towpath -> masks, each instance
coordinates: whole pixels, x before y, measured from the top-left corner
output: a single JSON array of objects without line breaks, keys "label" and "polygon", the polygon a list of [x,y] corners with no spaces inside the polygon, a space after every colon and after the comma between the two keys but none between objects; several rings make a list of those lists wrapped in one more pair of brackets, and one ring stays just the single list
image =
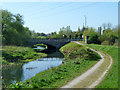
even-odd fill
[{"label": "towpath", "polygon": [[[99,84],[104,78],[108,71],[112,65],[112,57],[106,53],[101,52],[93,49],[92,48],[88,48],[90,49],[95,52],[99,54],[101,57],[100,61],[99,61],[92,67],[81,75],[77,77],[71,81],[66,84],[65,86],[61,87],[62,88],[95,88],[95,86]],[[72,42],[82,45],[87,48],[89,47],[86,46],[83,44],[79,42],[75,41]]]}]

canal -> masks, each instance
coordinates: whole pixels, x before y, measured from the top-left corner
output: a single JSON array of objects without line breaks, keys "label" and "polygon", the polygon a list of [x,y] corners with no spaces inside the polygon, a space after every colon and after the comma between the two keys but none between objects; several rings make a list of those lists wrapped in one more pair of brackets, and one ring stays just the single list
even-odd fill
[{"label": "canal", "polygon": [[[11,84],[11,83],[15,83],[20,81],[24,81],[28,79],[29,79],[34,76],[38,73],[42,71],[44,71],[50,69],[51,67],[55,67],[60,65],[61,63],[62,65],[63,57],[64,57],[62,53],[58,50],[57,51],[53,51],[45,52],[47,55],[47,57],[41,58],[36,59],[36,60],[28,62],[29,63],[25,63],[22,65],[13,65],[9,66],[2,70],[3,81],[1,82],[3,82],[3,86],[5,86],[5,87]],[[38,48],[40,48],[39,46]]]}]

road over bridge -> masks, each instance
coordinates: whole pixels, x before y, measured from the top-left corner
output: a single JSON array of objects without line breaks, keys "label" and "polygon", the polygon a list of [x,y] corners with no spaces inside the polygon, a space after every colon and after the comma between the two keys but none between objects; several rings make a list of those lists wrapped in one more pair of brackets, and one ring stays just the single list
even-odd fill
[{"label": "road over bridge", "polygon": [[33,45],[38,44],[42,44],[42,43],[47,45],[49,49],[50,48],[54,48],[58,49],[64,45],[70,42],[71,41],[81,41],[83,40],[78,38],[76,39],[62,38],[48,39],[39,39],[33,38],[35,39],[30,39],[28,40],[28,44],[32,46]]}]

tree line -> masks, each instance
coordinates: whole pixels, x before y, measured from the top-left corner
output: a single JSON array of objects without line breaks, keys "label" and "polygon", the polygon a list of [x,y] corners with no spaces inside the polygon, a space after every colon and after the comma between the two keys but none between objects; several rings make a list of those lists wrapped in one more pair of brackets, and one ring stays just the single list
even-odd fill
[{"label": "tree line", "polygon": [[81,29],[78,27],[78,30],[74,31],[73,32],[70,28],[70,26],[60,28],[59,33],[58,31],[58,35],[56,32],[52,32],[51,34],[51,38],[79,38],[81,39],[82,37],[85,42],[85,36],[88,36],[88,43],[100,44],[105,45],[114,45],[114,44],[118,45],[119,37],[120,36],[118,32],[118,26],[117,26],[113,28],[111,28],[111,25],[113,25],[109,23],[107,24],[103,24],[102,27],[98,27],[102,30],[100,30],[90,27],[86,27],[85,29],[84,25]]},{"label": "tree line", "polygon": [[105,29],[101,30],[101,33],[98,29],[97,31],[93,28],[87,28],[89,29],[83,32],[84,38],[86,36],[90,37],[88,39],[88,43],[100,44],[105,45],[115,45],[113,44],[118,45],[119,37],[118,31],[118,27],[117,26],[114,28],[109,28],[111,27],[104,28],[104,26],[102,27]]},{"label": "tree line", "polygon": [[6,10],[0,10],[1,13],[2,11],[2,44],[5,45],[23,45],[27,44],[28,39],[33,38],[41,38],[43,39],[48,38],[52,38],[50,39],[55,38],[83,38],[84,40],[85,36],[89,36],[88,40],[88,44],[89,43],[101,44],[106,45],[104,44],[108,45],[112,45],[116,43],[117,40],[118,42],[118,36],[119,38],[118,31],[118,27],[116,26],[115,28],[111,28],[111,24],[105,25],[107,24],[103,24],[103,29],[105,30],[101,31],[104,33],[101,33],[95,29],[93,28],[88,27],[86,28],[83,26],[80,30],[79,26],[78,29],[73,31],[71,30],[70,26],[65,27],[61,27],[58,33],[56,32],[52,32],[48,34],[42,33],[37,32],[37,33],[33,30],[31,30],[27,27],[22,26],[24,25],[24,23],[23,16],[19,14],[17,14],[15,15],[10,12]]},{"label": "tree line", "polygon": [[27,27],[22,26],[24,25],[24,23],[23,16],[19,14],[17,14],[15,15],[10,12],[6,10],[0,10],[0,11],[2,14],[2,44],[5,45],[23,45],[27,44],[28,40],[28,39],[33,38],[37,38],[39,36],[45,36],[43,35],[47,36],[43,33],[37,33],[33,30],[31,30]]}]

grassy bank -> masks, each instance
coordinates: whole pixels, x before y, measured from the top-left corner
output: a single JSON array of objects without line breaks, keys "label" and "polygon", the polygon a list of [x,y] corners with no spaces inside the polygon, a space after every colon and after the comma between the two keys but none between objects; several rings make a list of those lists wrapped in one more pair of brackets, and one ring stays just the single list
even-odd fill
[{"label": "grassy bank", "polygon": [[86,60],[96,60],[100,59],[100,56],[96,53],[91,50],[86,48],[81,45],[77,44],[73,42],[72,42],[68,44],[67,44],[59,50],[66,56],[64,57],[68,59],[65,60],[70,60],[78,58],[84,58]]},{"label": "grassy bank", "polygon": [[15,84],[10,85],[9,87],[12,88],[57,88],[62,86],[66,84],[67,82],[80,75],[91,67],[100,59],[99,55],[88,49],[87,49],[80,45],[72,42],[64,46],[60,49],[63,53],[65,56],[65,61],[67,61],[63,64],[57,67],[49,69],[49,70],[41,72],[37,74],[33,77],[32,78],[27,80],[23,82],[19,82]]},{"label": "grassy bank", "polygon": [[44,57],[47,55],[43,53],[36,53],[34,50],[34,49],[27,47],[22,47],[18,46],[20,47],[16,46],[3,46],[2,49],[2,63],[3,65],[7,64],[11,64],[17,62],[26,62],[34,60],[37,58]]},{"label": "grassy bank", "polygon": [[46,48],[48,46],[44,44],[36,44],[31,47],[36,48],[38,46],[40,46]]},{"label": "grassy bank", "polygon": [[113,60],[113,64],[112,67],[108,73],[103,81],[97,86],[95,87],[98,88],[118,88],[118,48],[114,46],[106,46],[91,44],[87,45],[87,46],[97,50],[98,50],[108,53],[111,57],[112,55]]},{"label": "grassy bank", "polygon": [[33,49],[37,52],[41,52],[41,51],[46,49],[47,47],[47,45],[46,45],[42,43],[43,44],[36,44],[31,47],[33,48],[37,48],[39,46],[42,48],[40,49]]}]

